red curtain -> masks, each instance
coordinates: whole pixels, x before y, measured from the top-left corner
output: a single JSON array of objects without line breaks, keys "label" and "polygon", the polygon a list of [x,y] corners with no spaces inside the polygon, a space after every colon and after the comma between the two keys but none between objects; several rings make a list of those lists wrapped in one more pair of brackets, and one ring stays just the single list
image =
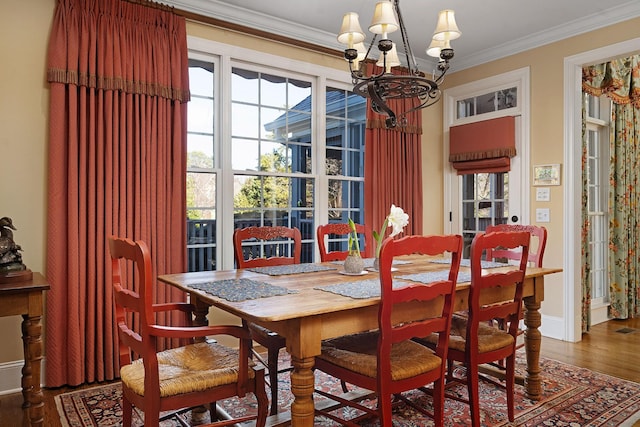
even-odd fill
[{"label": "red curtain", "polygon": [[[51,289],[47,296],[46,341],[46,385],[51,387],[111,380],[119,375],[107,237],[112,234],[146,241],[150,245],[155,274],[184,271],[186,266],[186,103],[189,99],[185,20],[159,4],[138,0],[135,4],[119,0],[58,0],[50,35],[47,72],[50,85],[50,127],[49,132],[47,274]],[[159,283],[156,301],[184,299],[184,295]]]},{"label": "red curtain", "polygon": [[[365,137],[365,179],[364,183],[365,199],[365,224],[379,231],[389,211],[392,203],[401,208],[409,215],[409,222],[403,231],[404,235],[421,235],[423,230],[423,204],[421,150],[422,116],[421,110],[408,113],[406,126],[400,126],[390,129],[385,128],[385,116],[375,113],[371,108],[369,98],[367,112],[367,125]],[[398,116],[404,111],[408,111],[416,104],[415,98],[406,100],[390,100],[389,105]],[[368,64],[368,74],[373,70],[374,64]],[[394,73],[400,72],[394,69]]]}]

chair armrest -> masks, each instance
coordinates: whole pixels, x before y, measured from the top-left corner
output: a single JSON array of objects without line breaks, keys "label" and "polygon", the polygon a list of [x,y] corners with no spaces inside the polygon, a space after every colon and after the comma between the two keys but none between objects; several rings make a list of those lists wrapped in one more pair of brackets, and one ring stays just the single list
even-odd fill
[{"label": "chair armrest", "polygon": [[157,325],[150,325],[149,330],[150,334],[158,337],[173,338],[183,338],[204,337],[210,335],[227,335],[242,339],[250,339],[251,336],[249,330],[241,326],[229,325],[190,327],[177,327]]},{"label": "chair armrest", "polygon": [[192,313],[195,309],[194,305],[189,303],[183,302],[176,303],[171,303],[153,304],[153,312],[159,312],[177,310],[179,311]]}]

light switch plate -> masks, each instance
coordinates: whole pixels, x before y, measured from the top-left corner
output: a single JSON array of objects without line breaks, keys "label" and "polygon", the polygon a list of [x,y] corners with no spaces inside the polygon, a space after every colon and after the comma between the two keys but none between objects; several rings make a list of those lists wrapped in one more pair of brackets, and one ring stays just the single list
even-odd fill
[{"label": "light switch plate", "polygon": [[550,222],[550,209],[548,208],[537,208],[536,211],[536,222],[542,223],[543,222]]},{"label": "light switch plate", "polygon": [[536,201],[550,201],[550,188],[548,187],[537,187],[536,190]]}]

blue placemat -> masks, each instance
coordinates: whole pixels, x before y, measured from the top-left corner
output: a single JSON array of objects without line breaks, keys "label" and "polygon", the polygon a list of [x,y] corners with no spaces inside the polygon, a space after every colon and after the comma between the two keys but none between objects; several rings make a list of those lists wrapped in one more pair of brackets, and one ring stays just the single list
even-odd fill
[{"label": "blue placemat", "polygon": [[[486,269],[494,268],[503,267],[509,266],[510,264],[491,261],[486,261],[482,260],[481,263],[481,268]],[[451,264],[451,258],[443,258],[441,259],[432,259],[428,262],[443,264]],[[462,259],[460,265],[466,267],[470,267],[470,259]]]},{"label": "blue placemat", "polygon": [[222,298],[228,301],[236,302],[274,296],[278,296],[295,293],[297,292],[281,287],[272,285],[268,283],[256,281],[248,279],[241,278],[239,279],[231,279],[209,282],[188,285],[192,288],[203,291],[214,296]]},{"label": "blue placemat", "polygon": [[[364,262],[364,268],[373,268],[373,263],[374,265],[375,258],[363,258]],[[392,265],[396,265],[411,264],[411,261],[401,260],[393,260]],[[344,265],[344,261],[333,261],[332,263],[340,265]]]},{"label": "blue placemat", "polygon": [[[376,278],[377,279],[372,279],[350,282],[346,282],[327,286],[317,287],[315,289],[324,291],[356,299],[363,299],[375,297],[380,297],[381,293],[381,289],[380,280]],[[398,281],[394,280],[393,284],[393,288],[399,288],[407,285],[410,283],[403,281]]]},{"label": "blue placemat", "polygon": [[247,270],[254,272],[273,276],[278,275],[285,275],[306,273],[323,271],[330,270],[337,270],[333,267],[308,263],[304,263],[302,264],[296,264],[277,266],[273,266],[249,268]]},{"label": "blue placemat", "polygon": [[[434,271],[407,275],[397,276],[398,278],[427,284],[438,281],[447,280],[449,275],[449,270],[441,270],[439,271]],[[471,282],[471,276],[470,272],[458,272],[457,283]]]}]

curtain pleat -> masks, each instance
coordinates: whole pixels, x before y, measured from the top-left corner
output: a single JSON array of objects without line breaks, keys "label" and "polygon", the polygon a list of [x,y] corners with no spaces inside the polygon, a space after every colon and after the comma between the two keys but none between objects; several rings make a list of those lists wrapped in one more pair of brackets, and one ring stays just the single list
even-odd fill
[{"label": "curtain pleat", "polygon": [[[400,235],[421,235],[423,228],[423,209],[421,152],[422,112],[418,110],[408,114],[406,126],[400,126],[388,130],[383,126],[385,117],[374,112],[370,107],[370,98],[367,102],[367,127],[365,135],[365,179],[364,183],[365,199],[365,223],[373,229],[379,231],[393,204],[403,209],[409,216],[409,222]],[[399,117],[401,111],[407,111],[414,106],[415,99],[407,100],[391,100],[389,105]],[[373,64],[368,64],[368,74],[373,70]]]},{"label": "curtain pleat", "polygon": [[[115,331],[110,266],[107,238],[110,234],[145,241],[150,245],[155,275],[186,269],[186,103],[189,98],[185,19],[173,14],[169,8],[140,0],[136,4],[119,0],[58,0],[51,31],[47,74],[51,89],[49,136],[47,274],[52,290],[47,294],[46,386],[52,387],[110,380],[119,376],[117,335]],[[184,294],[158,283],[156,301],[184,300]],[[158,322],[171,324],[174,319],[159,316]]]}]

